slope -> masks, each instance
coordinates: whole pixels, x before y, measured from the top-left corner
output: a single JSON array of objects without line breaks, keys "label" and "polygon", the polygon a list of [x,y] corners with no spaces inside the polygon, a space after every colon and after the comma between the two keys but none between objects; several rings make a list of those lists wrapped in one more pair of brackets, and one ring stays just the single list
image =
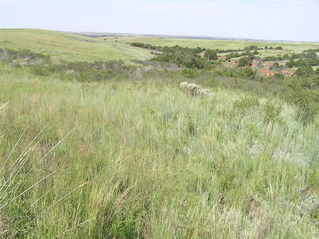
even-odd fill
[{"label": "slope", "polygon": [[137,49],[128,45],[114,41],[103,42],[90,38],[79,36],[70,35],[53,31],[34,29],[0,29],[0,48],[23,49],[27,48],[37,52],[51,55],[55,61],[61,60],[74,61],[85,61],[108,60],[123,60],[142,59],[146,59],[150,57],[149,51],[145,50]]}]

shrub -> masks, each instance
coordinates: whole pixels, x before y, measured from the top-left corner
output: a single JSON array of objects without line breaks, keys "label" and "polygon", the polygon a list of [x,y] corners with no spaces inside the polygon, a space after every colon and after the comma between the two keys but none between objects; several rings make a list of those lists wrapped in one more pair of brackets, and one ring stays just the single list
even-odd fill
[{"label": "shrub", "polygon": [[278,62],[275,62],[271,67],[271,69],[279,69],[280,67]]},{"label": "shrub", "polygon": [[295,75],[299,77],[308,77],[313,75],[314,73],[314,72],[311,66],[302,66],[300,67],[296,70]]},{"label": "shrub", "polygon": [[292,59],[291,59],[287,62],[286,63],[286,67],[291,68],[295,66],[296,64],[294,60]]},{"label": "shrub", "polygon": [[298,120],[300,120],[305,124],[313,121],[315,117],[319,112],[319,107],[318,109],[319,101],[319,91],[314,89],[310,89],[309,84],[310,83],[306,84],[304,79],[295,78],[290,81],[288,85],[287,97],[286,97],[288,101],[289,101],[296,105],[297,107],[296,115]]},{"label": "shrub", "polygon": [[10,49],[0,49],[0,60],[4,61],[5,62],[13,62],[13,60],[17,60],[24,61],[25,64],[29,65],[42,63],[49,64],[51,63],[51,57],[48,55],[44,55],[46,54],[32,52],[31,50],[27,49],[16,50]]},{"label": "shrub", "polygon": [[251,66],[252,64],[251,60],[247,57],[243,57],[239,59],[238,66],[239,67]]},{"label": "shrub", "polygon": [[200,57],[198,54],[198,49],[180,47],[177,45],[173,47],[164,47],[163,49],[163,53],[160,54],[154,57],[152,60],[161,62],[172,63],[176,64],[180,67],[184,67],[196,69],[202,69],[209,68],[211,67],[211,63],[205,58]]},{"label": "shrub", "polygon": [[254,55],[258,55],[259,53],[256,49],[253,53]]},{"label": "shrub", "polygon": [[272,77],[276,80],[284,80],[284,75],[281,73],[277,73]]},{"label": "shrub", "polygon": [[218,57],[216,52],[212,50],[208,49],[207,51],[206,49],[205,56],[208,60],[218,60]]},{"label": "shrub", "polygon": [[242,68],[241,70],[240,68],[239,75],[240,77],[248,79],[253,80],[256,78],[257,73],[250,68]]}]

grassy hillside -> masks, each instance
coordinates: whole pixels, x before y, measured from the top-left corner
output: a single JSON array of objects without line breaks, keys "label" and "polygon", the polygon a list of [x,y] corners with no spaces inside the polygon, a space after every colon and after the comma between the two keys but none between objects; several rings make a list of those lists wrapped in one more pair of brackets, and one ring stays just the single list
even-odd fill
[{"label": "grassy hillside", "polygon": [[[319,121],[316,108],[317,91],[315,73],[309,78],[275,79],[260,81],[241,75],[241,69],[224,69],[222,65],[213,66],[208,70],[181,68],[156,62],[143,62],[137,66],[108,65],[104,62],[99,65],[64,63],[53,67],[50,71],[41,65],[16,64],[9,61],[2,61],[0,68],[0,237],[7,238],[175,238],[319,238],[319,186],[318,149]],[[51,33],[52,43],[23,43],[11,38],[12,46],[39,51],[38,47],[42,47],[57,60],[68,59],[57,51],[56,42],[63,42],[60,51],[72,51],[67,42],[87,45],[87,49],[74,48],[74,53],[83,61],[93,59],[97,56],[93,49],[110,45],[107,39],[102,43],[74,40],[73,36],[51,32],[28,30],[25,37],[22,29],[11,31],[26,39],[29,34],[48,39]],[[182,81],[201,84],[201,90],[196,86],[179,87]],[[302,120],[302,114],[308,115],[311,120]]]},{"label": "grassy hillside", "polygon": [[39,53],[50,54],[55,61],[61,60],[74,61],[85,61],[108,60],[125,60],[127,61],[133,59],[146,59],[150,57],[149,50],[139,50],[126,44],[122,44],[114,41],[105,43],[91,38],[71,35],[52,31],[33,29],[0,29],[0,48],[22,49],[27,48]]},{"label": "grassy hillside", "polygon": [[[309,49],[314,48],[319,48],[319,43],[293,43],[271,42],[261,42],[243,41],[221,40],[213,40],[191,39],[185,39],[163,38],[139,37],[118,37],[118,41],[127,43],[134,42],[138,42],[147,43],[158,46],[175,46],[176,44],[183,47],[187,47],[194,48],[198,47],[210,49],[242,49],[251,45],[254,45],[260,47],[270,46],[274,47],[281,46],[286,49],[291,50],[298,52]],[[110,41],[112,41],[116,38],[112,37],[106,38]],[[102,40],[102,38],[99,39]]]},{"label": "grassy hillside", "polygon": [[[30,76],[13,75],[1,76],[1,95],[8,103],[1,111],[1,162],[5,160],[22,132],[28,127],[12,157],[12,162],[43,127],[47,127],[30,147],[34,150],[22,173],[33,166],[61,139],[73,129],[67,139],[36,167],[23,183],[26,188],[50,173],[55,173],[21,199],[13,201],[2,212],[1,219],[11,235],[17,232],[20,237],[29,236],[50,238],[64,232],[63,238],[105,238],[105,236],[121,238],[213,238],[252,238],[268,236],[274,238],[315,238],[318,232],[316,228],[319,178],[316,169],[309,166],[317,156],[317,132],[315,124],[305,127],[293,119],[293,109],[281,102],[275,103],[282,105],[280,115],[272,116],[270,101],[219,89],[214,90],[217,98],[193,97],[180,90],[177,83],[172,84],[143,82],[137,83],[127,81],[93,84],[67,83],[54,79],[43,80]],[[34,218],[39,216],[37,226],[33,228],[32,222],[24,220],[29,216]],[[28,214],[20,214],[27,207]],[[15,218],[9,224],[7,218]]]}]

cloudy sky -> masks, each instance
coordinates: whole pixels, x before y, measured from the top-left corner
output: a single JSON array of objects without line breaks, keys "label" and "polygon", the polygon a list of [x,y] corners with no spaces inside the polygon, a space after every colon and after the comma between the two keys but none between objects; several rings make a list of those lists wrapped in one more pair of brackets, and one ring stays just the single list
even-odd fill
[{"label": "cloudy sky", "polygon": [[312,41],[319,42],[319,0],[117,0],[0,0],[0,28],[37,28],[53,30],[128,33],[160,34],[202,36],[247,38],[277,40]]}]

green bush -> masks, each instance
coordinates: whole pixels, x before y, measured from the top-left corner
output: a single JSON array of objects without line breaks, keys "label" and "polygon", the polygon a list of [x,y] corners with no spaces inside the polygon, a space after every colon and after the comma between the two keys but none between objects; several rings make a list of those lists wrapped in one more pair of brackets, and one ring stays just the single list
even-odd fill
[{"label": "green bush", "polygon": [[15,60],[25,61],[23,62],[26,64],[34,64],[38,62],[47,64],[51,63],[51,57],[48,55],[43,54],[34,52],[28,49],[21,49],[19,50],[9,49],[5,48],[7,49],[0,49],[0,60],[5,62],[9,62],[11,63]]},{"label": "green bush", "polygon": [[290,60],[286,62],[286,67],[290,68],[294,67],[296,63],[295,62],[293,59],[290,59]]},{"label": "green bush", "polygon": [[243,68],[239,70],[239,75],[240,77],[248,79],[253,80],[255,79],[257,75],[256,71],[255,71],[250,68]]},{"label": "green bush", "polygon": [[210,49],[207,49],[205,53],[205,57],[210,60],[218,60],[218,57],[216,52]]},{"label": "green bush", "polygon": [[291,102],[297,106],[297,110],[296,113],[297,119],[301,120],[305,124],[313,121],[315,117],[319,112],[319,92],[318,90],[309,88],[309,85],[304,82],[309,82],[304,79],[300,79],[296,78],[290,81],[288,85],[289,88],[287,92],[287,100]]},{"label": "green bush", "polygon": [[239,59],[238,63],[238,67],[241,67],[252,66],[252,63],[250,59],[248,58],[250,57],[243,57]]},{"label": "green bush", "polygon": [[306,66],[302,66],[297,69],[295,73],[296,76],[301,77],[308,77],[313,75],[314,73],[314,72],[311,66],[310,66],[304,65]]},{"label": "green bush", "polygon": [[180,67],[184,67],[196,69],[206,69],[211,68],[211,63],[205,58],[200,57],[198,54],[199,49],[197,48],[187,48],[176,45],[177,46],[171,47],[164,47],[163,49],[163,53],[160,54],[154,57],[152,60],[161,62],[172,63],[176,64]]}]

